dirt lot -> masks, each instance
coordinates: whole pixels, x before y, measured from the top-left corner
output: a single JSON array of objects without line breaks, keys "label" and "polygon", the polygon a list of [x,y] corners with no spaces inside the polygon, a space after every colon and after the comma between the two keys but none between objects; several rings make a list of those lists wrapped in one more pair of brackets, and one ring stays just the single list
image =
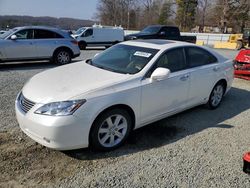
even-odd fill
[{"label": "dirt lot", "polygon": [[[54,65],[47,63],[26,63],[22,64],[6,64],[0,66],[0,187],[126,187],[246,187],[250,187],[250,177],[242,172],[242,154],[250,149],[249,135],[250,131],[250,81],[235,79],[232,90],[228,94],[220,107],[213,111],[209,110],[202,106],[186,111],[178,115],[168,118],[135,131],[127,143],[116,151],[105,153],[94,153],[87,149],[64,152],[50,150],[34,142],[21,132],[15,119],[14,102],[16,95],[26,81],[33,75],[46,69],[54,67]],[[92,57],[98,51],[85,51],[82,58]],[[234,56],[236,52],[226,51],[220,52],[229,55]]]}]

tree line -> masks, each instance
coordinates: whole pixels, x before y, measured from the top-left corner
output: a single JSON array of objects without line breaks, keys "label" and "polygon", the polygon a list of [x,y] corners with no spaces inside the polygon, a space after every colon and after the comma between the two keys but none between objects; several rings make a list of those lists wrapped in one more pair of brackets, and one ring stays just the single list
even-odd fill
[{"label": "tree line", "polygon": [[176,25],[183,31],[190,31],[197,26],[202,33],[204,26],[218,27],[220,31],[226,33],[229,27],[233,29],[233,32],[242,32],[245,27],[250,27],[250,0],[98,0],[96,18],[104,25],[120,25],[128,29],[140,29],[148,25],[155,24]]},{"label": "tree line", "polygon": [[0,30],[3,29],[12,28],[20,26],[39,25],[50,26],[57,27],[68,30],[74,30],[84,26],[91,26],[96,22],[89,20],[84,20],[68,18],[62,18],[46,17],[42,17],[22,16],[0,16]]}]

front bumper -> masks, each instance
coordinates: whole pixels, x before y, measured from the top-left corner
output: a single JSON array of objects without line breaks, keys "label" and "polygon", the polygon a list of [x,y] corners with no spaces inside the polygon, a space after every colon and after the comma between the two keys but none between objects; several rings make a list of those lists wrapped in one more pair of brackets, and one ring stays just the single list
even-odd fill
[{"label": "front bumper", "polygon": [[15,107],[17,120],[23,132],[35,141],[49,148],[60,150],[67,150],[83,148],[88,147],[89,141],[89,133],[91,124],[86,117],[86,119],[77,117],[73,115],[67,116],[50,116],[35,114],[34,111],[39,107],[36,105],[27,113],[23,112],[19,105],[20,104],[16,101]]},{"label": "front bumper", "polygon": [[76,54],[75,55],[74,53],[73,58],[75,58],[80,56],[80,53]]}]

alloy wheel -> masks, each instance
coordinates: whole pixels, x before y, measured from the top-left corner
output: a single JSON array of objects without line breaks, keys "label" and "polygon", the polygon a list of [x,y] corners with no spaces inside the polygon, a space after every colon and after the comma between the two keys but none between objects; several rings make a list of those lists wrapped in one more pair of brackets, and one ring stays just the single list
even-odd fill
[{"label": "alloy wheel", "polygon": [[66,51],[60,51],[57,56],[58,63],[61,64],[66,64],[70,62],[70,54]]},{"label": "alloy wheel", "polygon": [[119,114],[114,115],[110,116],[103,121],[98,131],[98,140],[99,142],[103,147],[110,148],[115,146],[122,142],[125,137],[128,130],[128,123],[125,117]]},{"label": "alloy wheel", "polygon": [[224,89],[222,85],[218,84],[220,85],[217,85],[214,89],[212,93],[211,99],[211,103],[213,107],[215,107],[219,105],[222,99],[224,93]]}]

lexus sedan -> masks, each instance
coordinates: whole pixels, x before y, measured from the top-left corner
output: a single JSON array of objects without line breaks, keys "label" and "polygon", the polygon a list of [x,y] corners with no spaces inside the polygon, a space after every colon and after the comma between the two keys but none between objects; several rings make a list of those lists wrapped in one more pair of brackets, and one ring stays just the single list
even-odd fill
[{"label": "lexus sedan", "polygon": [[18,95],[16,101],[16,115],[21,129],[31,138],[41,144],[50,148],[61,150],[65,150],[88,147],[97,150],[112,150],[123,144],[133,130],[198,105],[205,104],[212,109],[218,108],[224,96],[230,89],[233,79],[233,63],[210,49],[183,42],[160,40],[149,40],[141,41],[129,41],[118,44],[97,55],[92,59],[48,70],[36,75],[29,80]]},{"label": "lexus sedan", "polygon": [[78,46],[78,42],[73,38],[71,37],[69,33],[60,30],[56,28],[38,26],[25,27],[18,27],[10,30],[0,35],[0,62],[18,61],[39,60],[49,60],[59,64],[66,64],[71,62],[71,59],[76,57],[80,55],[80,50]]}]

